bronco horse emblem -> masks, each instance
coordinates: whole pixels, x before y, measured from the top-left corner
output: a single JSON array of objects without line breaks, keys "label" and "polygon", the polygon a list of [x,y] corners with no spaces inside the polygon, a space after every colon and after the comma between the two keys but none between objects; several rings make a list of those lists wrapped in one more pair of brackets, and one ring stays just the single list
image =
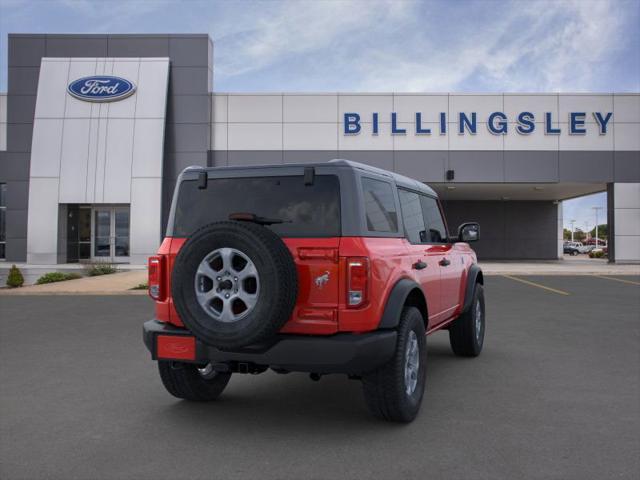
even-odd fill
[{"label": "bronco horse emblem", "polygon": [[327,284],[330,278],[330,272],[326,270],[323,274],[315,278],[315,283],[317,288],[322,289],[325,284]]}]

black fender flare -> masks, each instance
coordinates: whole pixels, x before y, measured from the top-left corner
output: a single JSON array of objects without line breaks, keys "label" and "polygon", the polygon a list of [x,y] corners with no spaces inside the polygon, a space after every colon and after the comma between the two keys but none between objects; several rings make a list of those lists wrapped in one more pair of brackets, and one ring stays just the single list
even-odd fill
[{"label": "black fender flare", "polygon": [[464,313],[468,311],[471,305],[473,297],[476,282],[477,283],[484,284],[482,269],[476,264],[472,264],[468,272],[467,276],[466,285],[463,308],[461,313]]},{"label": "black fender flare", "polygon": [[425,317],[425,328],[428,321],[426,309],[427,305],[425,296],[419,284],[412,280],[404,278],[396,283],[389,294],[382,317],[378,325],[378,329],[392,329],[397,327],[400,317],[401,312],[410,294],[417,289],[424,305],[424,311],[422,312]]}]

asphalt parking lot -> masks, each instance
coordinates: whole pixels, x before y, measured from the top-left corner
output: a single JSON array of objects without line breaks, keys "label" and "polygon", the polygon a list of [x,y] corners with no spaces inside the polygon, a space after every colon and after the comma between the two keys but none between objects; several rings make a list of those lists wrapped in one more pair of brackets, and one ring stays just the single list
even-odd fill
[{"label": "asphalt parking lot", "polygon": [[484,353],[476,359],[460,359],[451,355],[446,332],[430,336],[427,390],[422,412],[412,425],[397,425],[377,421],[367,414],[359,383],[337,375],[312,383],[305,374],[234,376],[222,398],[217,403],[195,404],[174,400],[161,386],[155,367],[141,341],[141,323],[153,314],[150,299],[137,296],[0,296],[0,479],[51,479],[325,479],[350,478],[375,479],[471,478],[476,479],[571,479],[638,478],[640,474],[640,277],[487,277],[486,288],[488,322]]}]

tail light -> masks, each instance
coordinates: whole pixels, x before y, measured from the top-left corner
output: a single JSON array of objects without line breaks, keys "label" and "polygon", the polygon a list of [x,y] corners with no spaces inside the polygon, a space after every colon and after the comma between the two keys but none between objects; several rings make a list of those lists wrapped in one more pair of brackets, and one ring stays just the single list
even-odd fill
[{"label": "tail light", "polygon": [[153,256],[148,258],[148,290],[150,297],[156,300],[163,300],[166,293],[164,286],[164,256]]},{"label": "tail light", "polygon": [[350,257],[346,259],[347,271],[347,308],[355,308],[363,306],[367,303],[368,299],[369,279],[369,259],[366,257]]}]

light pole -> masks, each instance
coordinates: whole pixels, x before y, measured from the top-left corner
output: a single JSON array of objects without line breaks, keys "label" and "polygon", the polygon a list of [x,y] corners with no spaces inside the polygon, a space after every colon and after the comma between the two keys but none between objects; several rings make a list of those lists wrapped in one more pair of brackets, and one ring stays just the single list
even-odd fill
[{"label": "light pole", "polygon": [[570,221],[571,227],[571,242],[574,242],[574,225],[576,222],[576,220],[572,220]]},{"label": "light pole", "polygon": [[590,230],[588,227],[589,227],[589,222],[587,221],[584,222],[585,228],[584,234],[585,232],[584,241],[586,242],[588,239],[588,237]]},{"label": "light pole", "polygon": [[595,207],[595,206],[591,208],[595,211],[595,234],[596,240],[595,238],[596,244],[595,243],[596,250],[598,247],[598,211],[603,209],[603,207]]}]

